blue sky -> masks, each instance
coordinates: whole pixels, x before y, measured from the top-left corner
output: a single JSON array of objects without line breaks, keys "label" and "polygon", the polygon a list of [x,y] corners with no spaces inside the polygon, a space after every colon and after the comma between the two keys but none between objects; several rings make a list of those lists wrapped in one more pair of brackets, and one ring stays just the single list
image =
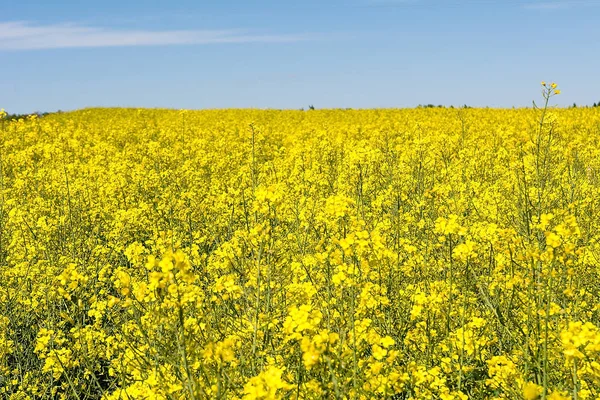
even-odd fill
[{"label": "blue sky", "polygon": [[132,0],[74,1],[21,0],[3,2],[0,17],[0,107],[14,113],[66,110],[95,106],[161,107],[194,109],[231,107],[300,108],[312,104],[318,108],[412,107],[423,103],[501,107],[531,105],[531,100],[539,99],[539,81],[558,81],[563,93],[554,99],[558,105],[587,104],[600,101],[600,23],[600,0],[316,0],[290,1],[260,0],[180,1]]}]

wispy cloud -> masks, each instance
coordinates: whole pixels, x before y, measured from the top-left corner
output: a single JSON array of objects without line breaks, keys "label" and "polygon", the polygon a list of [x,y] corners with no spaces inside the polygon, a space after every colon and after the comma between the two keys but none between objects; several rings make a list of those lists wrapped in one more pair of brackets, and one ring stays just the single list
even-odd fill
[{"label": "wispy cloud", "polygon": [[560,2],[556,1],[557,2],[548,2],[530,3],[524,4],[523,7],[527,9],[538,10],[548,10],[563,9],[569,7],[567,6],[569,5],[564,2]]},{"label": "wispy cloud", "polygon": [[0,50],[23,50],[69,48],[83,48],[129,46],[178,45],[229,43],[254,43],[258,42],[267,43],[295,42],[314,38],[314,35],[304,34],[260,34],[237,29],[223,30],[126,30],[93,27],[74,24],[60,24],[44,25],[34,24],[22,21],[0,22]]},{"label": "wispy cloud", "polygon": [[422,0],[365,0],[366,5],[371,6],[383,7],[402,6],[412,5],[420,2]]},{"label": "wispy cloud", "polygon": [[570,8],[576,6],[586,6],[593,5],[594,1],[576,0],[557,0],[553,1],[544,1],[528,2],[523,4],[523,7],[527,9],[538,10],[558,10]]},{"label": "wispy cloud", "polygon": [[[571,8],[577,6],[587,6],[600,5],[599,0],[528,0],[524,1],[518,0],[513,0],[520,6],[526,9],[539,10],[553,10]],[[362,0],[363,4],[368,6],[383,7],[399,7],[413,5],[417,5],[425,7],[432,7],[436,6],[435,2],[424,0]],[[436,5],[465,5],[490,4],[496,3],[502,5],[502,0],[495,1],[495,0],[488,1],[476,0],[445,0]]]}]

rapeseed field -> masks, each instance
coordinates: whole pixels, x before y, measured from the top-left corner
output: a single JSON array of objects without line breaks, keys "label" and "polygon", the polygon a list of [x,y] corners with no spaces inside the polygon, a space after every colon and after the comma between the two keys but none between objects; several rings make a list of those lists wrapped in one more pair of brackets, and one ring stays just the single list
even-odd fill
[{"label": "rapeseed field", "polygon": [[192,111],[117,109],[89,109],[15,121],[0,120],[0,397],[8,399],[487,399],[600,399],[600,108],[557,109],[546,105],[558,88],[544,83],[544,106],[518,109],[425,108],[392,110],[330,110],[298,111],[224,110]]}]

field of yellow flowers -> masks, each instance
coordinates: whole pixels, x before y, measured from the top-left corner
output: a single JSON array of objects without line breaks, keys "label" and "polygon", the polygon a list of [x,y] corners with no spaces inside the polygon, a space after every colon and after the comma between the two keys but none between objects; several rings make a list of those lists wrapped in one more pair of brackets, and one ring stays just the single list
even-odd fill
[{"label": "field of yellow flowers", "polygon": [[8,399],[415,399],[597,399],[600,392],[600,110],[539,108],[506,110],[472,109],[340,110],[292,111],[226,110],[198,111],[91,109],[0,123],[0,397]]}]

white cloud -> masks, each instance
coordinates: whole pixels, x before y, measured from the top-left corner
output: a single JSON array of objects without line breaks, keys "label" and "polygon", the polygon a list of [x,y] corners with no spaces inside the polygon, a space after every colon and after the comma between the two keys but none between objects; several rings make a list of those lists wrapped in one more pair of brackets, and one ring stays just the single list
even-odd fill
[{"label": "white cloud", "polygon": [[310,39],[313,35],[291,34],[259,34],[238,30],[165,30],[161,31],[147,30],[123,30],[91,27],[73,24],[37,25],[21,21],[14,22],[0,22],[0,50],[23,50],[69,48],[83,48],[129,46],[176,45],[208,44],[223,43],[249,43],[256,42],[271,43],[292,42]]}]

